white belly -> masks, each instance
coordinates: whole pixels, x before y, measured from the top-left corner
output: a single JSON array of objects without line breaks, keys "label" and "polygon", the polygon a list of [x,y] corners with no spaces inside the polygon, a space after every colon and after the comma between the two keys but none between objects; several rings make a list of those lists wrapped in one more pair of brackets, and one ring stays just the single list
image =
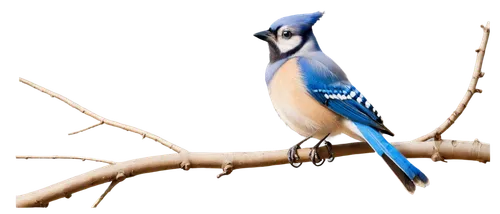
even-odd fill
[{"label": "white belly", "polygon": [[292,130],[305,137],[312,135],[316,138],[322,138],[330,132],[330,137],[341,133],[342,118],[311,97],[305,88],[298,68],[296,59],[294,58],[286,62],[275,74],[268,87],[271,100],[279,116]]}]

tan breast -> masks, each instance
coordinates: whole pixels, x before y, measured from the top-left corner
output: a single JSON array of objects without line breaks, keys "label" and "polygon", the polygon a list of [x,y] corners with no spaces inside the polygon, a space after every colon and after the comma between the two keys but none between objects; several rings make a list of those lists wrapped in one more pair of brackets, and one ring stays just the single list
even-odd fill
[{"label": "tan breast", "polygon": [[303,136],[309,136],[315,133],[314,138],[323,138],[327,133],[331,133],[331,137],[340,133],[340,122],[341,118],[336,114],[310,96],[305,87],[303,81],[297,62],[297,58],[293,58],[284,63],[275,74],[268,87],[271,100],[280,118],[294,131]]}]

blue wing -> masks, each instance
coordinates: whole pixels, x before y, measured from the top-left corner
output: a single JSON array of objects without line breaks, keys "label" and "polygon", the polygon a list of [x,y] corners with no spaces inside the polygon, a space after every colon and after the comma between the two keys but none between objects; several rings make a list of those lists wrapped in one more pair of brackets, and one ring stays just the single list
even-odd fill
[{"label": "blue wing", "polygon": [[298,57],[298,64],[302,72],[304,83],[310,95],[315,98],[318,102],[325,104],[329,109],[346,118],[352,121],[369,126],[381,132],[393,136],[394,134],[387,128],[383,125],[383,121],[378,112],[358,90],[348,81],[343,72],[338,66],[328,66],[319,61],[304,57]]}]

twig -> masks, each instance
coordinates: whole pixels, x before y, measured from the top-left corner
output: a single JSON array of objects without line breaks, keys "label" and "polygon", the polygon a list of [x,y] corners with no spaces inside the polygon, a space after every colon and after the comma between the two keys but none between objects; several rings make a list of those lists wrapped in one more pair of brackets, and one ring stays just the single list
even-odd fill
[{"label": "twig", "polygon": [[68,156],[57,156],[59,155],[53,156],[29,156],[23,155],[25,156],[16,156],[16,159],[76,159],[84,161],[88,160],[91,161],[106,163],[112,165],[116,163],[116,162],[106,160],[91,158],[86,157]]},{"label": "twig", "polygon": [[470,100],[475,93],[482,93],[482,89],[477,89],[476,87],[478,80],[484,76],[484,72],[481,71],[483,61],[488,40],[490,32],[490,24],[491,23],[487,22],[486,26],[480,25],[483,30],[483,37],[479,49],[476,50],[477,54],[476,62],[473,74],[469,85],[466,93],[456,109],[441,125],[431,132],[413,140],[416,142],[421,141],[425,141],[433,138],[438,141],[441,140],[441,135],[455,122],[465,109]]},{"label": "twig", "polygon": [[[183,160],[180,154],[169,154],[142,158],[121,162],[111,165],[99,168],[33,192],[16,196],[16,207],[36,207],[64,197],[69,193],[70,194],[98,185],[108,182],[115,179],[116,175],[121,172],[127,177],[153,172],[180,168],[180,164]],[[280,150],[278,151],[244,152],[226,153],[190,153],[189,158],[192,168],[210,168],[219,169],[226,163],[229,156],[232,161],[231,169],[236,169],[262,167],[275,165],[288,164],[287,150]],[[450,159],[475,160],[481,162],[490,162],[490,145],[474,141],[466,141],[442,140],[440,145],[439,152],[441,156]],[[429,141],[425,142],[414,142],[392,143],[402,154],[408,158],[430,158],[435,152],[435,141]],[[362,141],[356,143],[352,143],[333,145],[333,149],[337,158],[343,156],[373,152],[370,146]],[[298,150],[299,157],[308,157],[311,148],[305,148]],[[329,154],[327,148],[323,146],[319,150],[320,158],[328,158]],[[311,161],[307,158],[301,160],[305,162]]]},{"label": "twig", "polygon": [[70,133],[67,135],[72,135],[85,131],[98,126],[103,124],[105,123],[101,121],[100,123],[94,125],[87,128],[83,129],[82,130]]},{"label": "twig", "polygon": [[19,78],[19,81],[28,85],[40,91],[58,99],[64,102],[72,107],[89,116],[108,125],[120,128],[129,131],[136,133],[154,140],[164,145],[178,153],[182,152],[186,152],[188,151],[176,145],[153,134],[137,128],[116,122],[116,121],[109,120],[103,117],[98,115],[83,107],[61,95],[51,91],[43,87],[22,78]]},{"label": "twig", "polygon": [[89,207],[90,208],[93,210],[95,210],[99,209],[100,204],[110,195],[113,191],[114,190],[119,187],[121,183],[125,181],[125,179],[120,179],[109,182],[107,185],[104,186],[104,191],[100,193],[94,201],[93,200]]},{"label": "twig", "polygon": [[96,208],[99,204],[104,198],[117,184],[125,179],[125,175],[121,172],[116,176],[116,179],[112,181],[108,187],[105,191],[98,199],[94,204],[92,207],[92,208]]}]

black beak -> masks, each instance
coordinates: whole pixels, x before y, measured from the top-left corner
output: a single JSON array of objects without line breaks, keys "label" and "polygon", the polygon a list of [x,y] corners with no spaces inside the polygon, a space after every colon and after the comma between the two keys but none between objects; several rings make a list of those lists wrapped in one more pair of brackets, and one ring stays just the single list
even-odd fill
[{"label": "black beak", "polygon": [[271,37],[272,33],[268,30],[264,30],[266,31],[262,31],[254,34],[254,36],[262,40],[267,41],[269,41],[267,40]]}]

